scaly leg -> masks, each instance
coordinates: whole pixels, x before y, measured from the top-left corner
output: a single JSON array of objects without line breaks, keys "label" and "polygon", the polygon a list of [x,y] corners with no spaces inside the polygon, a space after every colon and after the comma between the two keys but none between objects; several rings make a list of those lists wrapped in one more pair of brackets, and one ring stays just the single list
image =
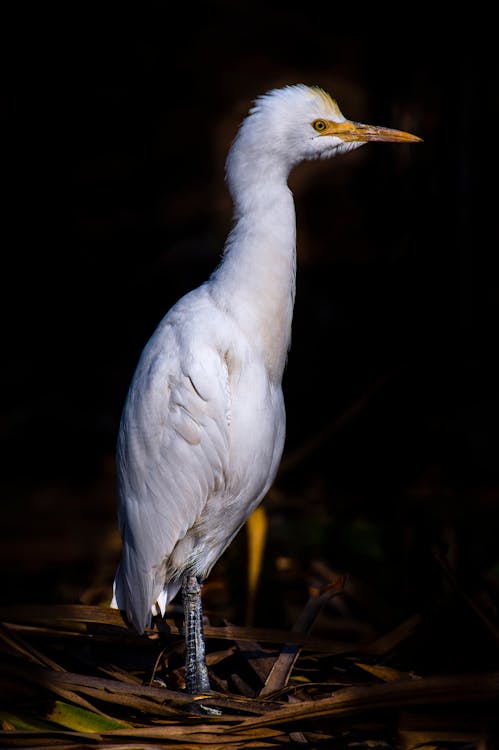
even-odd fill
[{"label": "scaly leg", "polygon": [[201,595],[202,586],[196,576],[186,574],[183,579],[182,588],[184,615],[184,623],[186,650],[185,661],[185,675],[187,691],[193,695],[205,693],[211,690],[205,658],[205,646],[203,628],[203,617]]}]

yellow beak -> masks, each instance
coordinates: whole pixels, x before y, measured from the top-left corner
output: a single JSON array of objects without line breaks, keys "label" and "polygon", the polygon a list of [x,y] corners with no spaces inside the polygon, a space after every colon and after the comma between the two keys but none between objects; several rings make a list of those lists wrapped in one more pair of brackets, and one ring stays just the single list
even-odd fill
[{"label": "yellow beak", "polygon": [[347,142],[355,141],[359,142],[374,141],[403,142],[420,142],[422,139],[410,133],[385,127],[368,125],[345,120],[345,121],[338,123],[331,121],[327,121],[327,128],[320,133],[321,136],[326,135],[333,135]]}]

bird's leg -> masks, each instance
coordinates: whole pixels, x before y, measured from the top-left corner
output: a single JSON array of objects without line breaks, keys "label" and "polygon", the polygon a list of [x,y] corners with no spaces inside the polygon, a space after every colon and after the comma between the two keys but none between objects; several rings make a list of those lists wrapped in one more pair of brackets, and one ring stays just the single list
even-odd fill
[{"label": "bird's leg", "polygon": [[205,658],[205,647],[203,627],[203,617],[201,595],[202,585],[195,575],[185,575],[183,579],[182,590],[184,614],[185,641],[186,645],[185,666],[185,675],[187,691],[191,694],[201,694],[211,690]]}]

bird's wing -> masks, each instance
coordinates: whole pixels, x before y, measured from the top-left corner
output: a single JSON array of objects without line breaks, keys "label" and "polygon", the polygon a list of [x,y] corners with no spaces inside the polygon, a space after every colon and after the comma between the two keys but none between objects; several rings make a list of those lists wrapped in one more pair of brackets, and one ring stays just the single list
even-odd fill
[{"label": "bird's wing", "polygon": [[123,542],[122,561],[116,583],[116,597],[119,608],[126,610],[134,623],[146,624],[152,606],[168,578],[177,573],[181,561],[170,558],[177,544],[197,522],[205,505],[214,494],[223,492],[228,473],[229,448],[230,398],[227,367],[222,355],[216,348],[179,338],[177,327],[167,325],[150,341],[143,354],[132,382],[123,414],[118,447],[118,471],[120,494],[119,516]]}]

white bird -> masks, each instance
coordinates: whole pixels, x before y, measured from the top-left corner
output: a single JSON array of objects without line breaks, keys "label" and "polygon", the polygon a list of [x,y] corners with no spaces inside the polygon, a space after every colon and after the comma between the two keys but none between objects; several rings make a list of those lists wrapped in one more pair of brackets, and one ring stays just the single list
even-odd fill
[{"label": "white bird", "polygon": [[420,138],[401,131],[356,123],[345,119],[334,99],[319,88],[299,84],[270,91],[256,100],[232,144],[226,163],[226,179],[234,205],[234,227],[228,236],[220,263],[207,281],[180,299],[165,316],[143,350],[129,389],[120,424],[117,452],[120,532],[122,536],[122,557],[114,582],[113,606],[121,609],[139,634],[151,623],[151,614],[164,614],[165,608],[182,586],[186,642],[186,687],[191,694],[210,691],[202,625],[201,587],[213,566],[270,488],[279,466],[285,439],[285,410],[281,382],[290,344],[296,269],[294,200],[286,182],[291,169],[304,160],[327,158],[356,148],[368,141],[416,142]]}]

